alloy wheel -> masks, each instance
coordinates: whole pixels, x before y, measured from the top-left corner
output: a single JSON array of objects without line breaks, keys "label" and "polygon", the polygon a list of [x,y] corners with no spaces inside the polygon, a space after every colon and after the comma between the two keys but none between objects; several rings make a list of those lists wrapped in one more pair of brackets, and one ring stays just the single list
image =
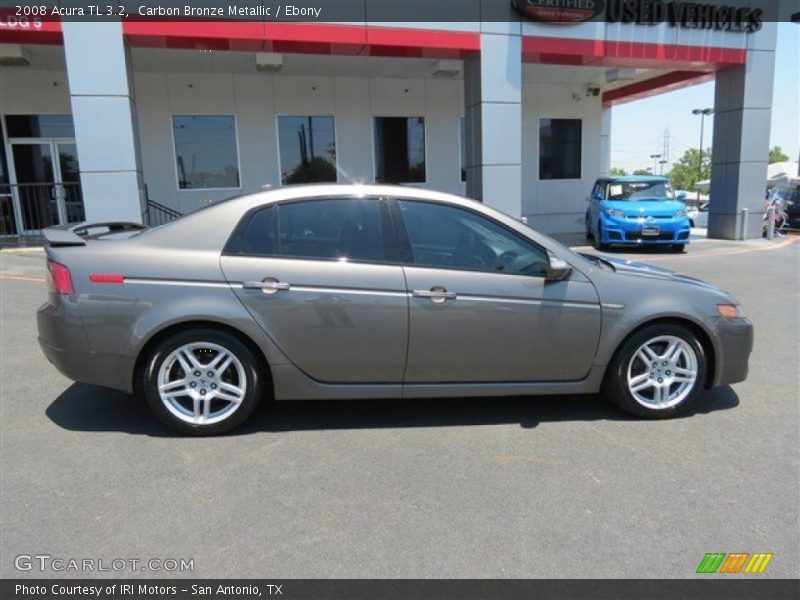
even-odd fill
[{"label": "alloy wheel", "polygon": [[660,410],[670,408],[678,404],[688,397],[697,382],[698,366],[698,357],[693,347],[684,339],[671,335],[664,335],[650,339],[639,347],[629,361],[627,372],[627,383],[630,393],[637,402],[646,408]]},{"label": "alloy wheel", "polygon": [[169,354],[163,362],[159,370],[157,383],[158,393],[163,404],[172,415],[186,423],[194,425],[210,425],[228,418],[238,409],[245,397],[247,390],[247,383],[244,366],[238,357],[228,349],[218,344],[209,342],[194,342],[180,346]]}]

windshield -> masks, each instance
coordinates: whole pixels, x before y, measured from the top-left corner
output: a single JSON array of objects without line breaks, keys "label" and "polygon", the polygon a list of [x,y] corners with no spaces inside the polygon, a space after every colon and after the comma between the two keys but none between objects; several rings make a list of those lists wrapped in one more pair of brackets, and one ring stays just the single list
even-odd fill
[{"label": "windshield", "polygon": [[611,182],[607,184],[606,195],[606,200],[623,201],[646,201],[673,200],[673,194],[671,186],[669,182],[661,180],[655,180],[653,181],[619,182]]}]

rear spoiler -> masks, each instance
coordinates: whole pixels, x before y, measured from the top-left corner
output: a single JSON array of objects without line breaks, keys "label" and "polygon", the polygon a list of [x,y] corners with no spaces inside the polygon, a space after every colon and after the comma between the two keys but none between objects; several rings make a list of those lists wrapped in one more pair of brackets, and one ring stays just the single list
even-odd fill
[{"label": "rear spoiler", "polygon": [[50,247],[81,246],[86,245],[87,240],[97,239],[107,235],[131,231],[147,230],[147,226],[133,222],[112,222],[90,223],[81,223],[56,226],[45,229],[43,233],[46,242]]}]

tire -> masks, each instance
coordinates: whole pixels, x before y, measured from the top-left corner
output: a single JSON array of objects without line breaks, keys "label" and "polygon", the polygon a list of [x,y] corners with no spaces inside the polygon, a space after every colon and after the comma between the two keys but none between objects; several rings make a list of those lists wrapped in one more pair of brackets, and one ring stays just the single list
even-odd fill
[{"label": "tire", "polygon": [[588,212],[585,219],[585,236],[587,240],[592,240],[594,239],[594,235],[591,230],[590,223],[590,217]]},{"label": "tire", "polygon": [[[621,345],[608,367],[603,386],[603,394],[623,410],[637,417],[656,419],[671,418],[686,414],[702,392],[707,370],[705,351],[697,336],[684,326],[668,323],[656,323],[645,327],[630,337]],[[667,359],[670,348],[674,354]],[[646,347],[655,353],[651,355]],[[644,357],[649,358],[645,364]]]},{"label": "tire", "polygon": [[598,220],[597,228],[597,232],[594,247],[600,251],[604,251],[608,249],[609,245],[603,242],[602,241],[602,223]]},{"label": "tire", "polygon": [[680,253],[684,252],[685,248],[685,244],[672,244],[671,249],[672,253]]},{"label": "tire", "polygon": [[[180,332],[160,342],[147,359],[142,386],[145,397],[151,409],[160,420],[173,429],[183,433],[195,435],[214,435],[227,432],[244,423],[257,407],[267,388],[267,380],[261,363],[247,346],[234,336],[214,329],[200,328]],[[171,392],[169,397],[163,397],[159,389],[159,382],[173,384],[165,389],[165,393]],[[188,382],[182,383],[186,376],[186,367],[193,366]],[[222,367],[221,371],[213,371],[217,367]]]}]

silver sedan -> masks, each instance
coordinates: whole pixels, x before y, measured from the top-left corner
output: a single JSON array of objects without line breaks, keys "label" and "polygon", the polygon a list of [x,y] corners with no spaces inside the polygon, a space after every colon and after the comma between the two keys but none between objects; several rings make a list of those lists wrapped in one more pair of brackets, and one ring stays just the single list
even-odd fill
[{"label": "silver sedan", "polygon": [[519,221],[472,200],[435,192],[395,186],[309,185],[264,191],[218,203],[152,230],[133,223],[86,224],[46,230],[49,299],[38,311],[39,342],[47,358],[72,380],[138,393],[165,423],[187,434],[215,434],[243,424],[262,399],[289,400],[364,398],[399,398],[602,393],[623,409],[639,417],[660,418],[680,415],[702,399],[703,388],[744,381],[753,338],[752,326],[733,297],[708,284],[658,268],[574,252]]}]

